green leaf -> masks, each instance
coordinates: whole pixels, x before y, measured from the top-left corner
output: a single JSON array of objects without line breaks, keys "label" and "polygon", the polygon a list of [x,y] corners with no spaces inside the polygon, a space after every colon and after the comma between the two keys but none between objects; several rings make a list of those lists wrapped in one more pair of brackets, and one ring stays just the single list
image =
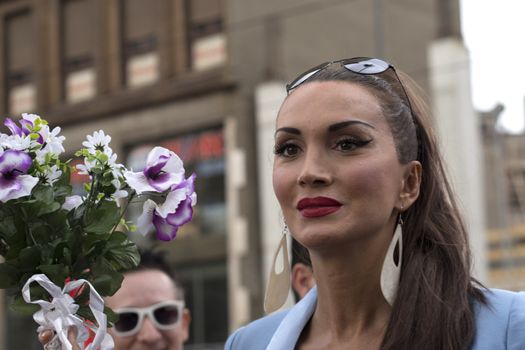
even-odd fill
[{"label": "green leaf", "polygon": [[104,256],[117,271],[137,267],[140,261],[140,256],[136,245],[132,241],[128,239],[127,235],[121,232],[114,232],[109,239],[106,248],[106,252]]},{"label": "green leaf", "polygon": [[4,289],[7,288],[12,288],[17,286],[20,277],[20,273],[18,269],[14,265],[9,262],[5,262],[0,264],[0,288]]},{"label": "green leaf", "polygon": [[45,185],[39,185],[33,190],[32,194],[35,199],[48,205],[54,202],[53,193],[53,189],[51,186]]},{"label": "green leaf", "polygon": [[93,274],[94,277],[92,281],[93,286],[101,296],[109,296],[114,294],[120,287],[124,276],[120,273],[108,270],[102,271],[98,269],[94,269]]},{"label": "green leaf", "polygon": [[14,217],[6,214],[0,218],[0,236],[5,237],[10,237],[16,234],[17,233],[17,229],[15,225],[15,222]]},{"label": "green leaf", "polygon": [[47,225],[44,221],[40,220],[39,220],[35,222],[28,222],[27,224],[28,228],[32,234],[32,235],[37,242],[46,242],[51,240],[51,235],[53,231],[52,227]]},{"label": "green leaf", "polygon": [[109,326],[111,326],[117,321],[118,321],[119,316],[110,308],[106,306],[104,308],[104,312],[107,316],[107,321],[108,319]]},{"label": "green leaf", "polygon": [[66,196],[70,196],[72,192],[72,186],[69,185],[57,184],[54,187],[54,194],[56,198],[62,197],[65,198]]},{"label": "green leaf", "polygon": [[54,212],[60,209],[61,207],[60,203],[52,201],[48,202],[39,200],[27,200],[20,206],[25,209],[29,217],[35,217],[40,216]]},{"label": "green leaf", "polygon": [[96,324],[96,320],[93,314],[88,305],[80,305],[79,309],[77,311],[77,315],[84,319],[88,320]]},{"label": "green leaf", "polygon": [[103,201],[97,208],[89,210],[86,221],[85,231],[95,233],[101,234],[110,232],[117,223],[119,218],[119,209],[115,202]]},{"label": "green leaf", "polygon": [[20,263],[19,265],[23,272],[31,272],[35,271],[38,265],[40,265],[40,248],[37,246],[32,246],[24,248],[20,251],[19,258]]},{"label": "green leaf", "polygon": [[8,240],[9,250],[5,256],[6,261],[17,259],[21,250],[26,246],[25,240],[22,236],[22,239],[18,240]]},{"label": "green leaf", "polygon": [[37,268],[49,278],[52,282],[61,287],[63,286],[65,281],[68,276],[67,270],[65,266],[61,264],[45,265],[39,265]]}]

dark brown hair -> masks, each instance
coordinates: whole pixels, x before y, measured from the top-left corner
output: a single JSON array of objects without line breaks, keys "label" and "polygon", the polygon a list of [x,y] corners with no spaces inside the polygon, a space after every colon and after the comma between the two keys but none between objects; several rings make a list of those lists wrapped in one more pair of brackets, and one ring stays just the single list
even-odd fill
[{"label": "dark brown hair", "polygon": [[122,271],[124,273],[143,272],[141,271],[157,270],[166,274],[172,281],[175,287],[176,291],[176,299],[185,301],[185,289],[182,284],[176,276],[176,275],[166,256],[166,251],[148,250],[139,250],[140,258],[140,262],[138,266],[134,268]]},{"label": "dark brown hair", "polygon": [[[485,303],[482,287],[471,275],[471,257],[466,229],[445,171],[442,159],[430,121],[430,113],[418,87],[408,76],[399,72],[403,86],[391,70],[379,75],[362,75],[353,73],[336,63],[314,75],[306,82],[319,81],[344,81],[356,83],[365,87],[380,101],[383,113],[393,134],[399,161],[404,164],[416,159],[422,164],[422,180],[418,199],[403,214],[403,255],[401,275],[396,299],[381,347],[382,350],[415,349],[435,350],[450,349],[469,349],[475,333],[473,302]],[[407,101],[403,87],[411,101]]]}]

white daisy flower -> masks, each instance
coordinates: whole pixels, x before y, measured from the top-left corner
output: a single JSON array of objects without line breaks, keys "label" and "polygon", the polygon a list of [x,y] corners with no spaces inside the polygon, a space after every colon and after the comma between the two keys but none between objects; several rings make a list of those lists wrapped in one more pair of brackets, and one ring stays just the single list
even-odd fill
[{"label": "white daisy flower", "polygon": [[125,169],[124,165],[121,164],[116,162],[117,158],[117,154],[113,153],[109,158],[107,162],[107,165],[111,168],[112,174],[115,179],[117,179],[123,176],[123,172]]},{"label": "white daisy flower", "polygon": [[110,200],[115,201],[118,207],[119,206],[120,207],[119,199],[124,198],[126,198],[128,196],[128,192],[124,190],[121,189],[121,183],[118,179],[114,179],[111,183],[116,189],[116,191],[111,195]]},{"label": "white daisy flower", "polygon": [[84,164],[80,164],[76,165],[76,168],[79,175],[90,175],[91,169],[97,165],[97,161],[96,160],[92,161],[89,161],[86,157],[84,160]]},{"label": "white daisy flower", "polygon": [[64,198],[66,199],[62,206],[62,209],[69,211],[76,208],[82,204],[84,200],[81,196],[75,195]]},{"label": "white daisy flower", "polygon": [[44,148],[41,150],[47,153],[52,153],[58,155],[64,152],[63,142],[66,138],[63,136],[59,136],[61,129],[60,127],[55,127],[52,131],[47,125],[43,125],[39,133],[43,139],[43,143],[45,144]]},{"label": "white daisy flower", "polygon": [[98,150],[104,153],[110,157],[113,154],[112,150],[109,146],[111,139],[110,135],[105,135],[104,130],[94,131],[93,135],[87,135],[87,141],[84,141],[82,144],[88,151],[91,154],[96,154],[97,149]]},{"label": "white daisy flower", "polygon": [[32,141],[30,136],[10,135],[12,136],[8,136],[2,143],[2,146],[5,148],[21,151],[25,151],[30,149],[36,145],[38,145],[39,144],[34,141]]},{"label": "white daisy flower", "polygon": [[39,177],[44,180],[44,183],[51,185],[59,179],[62,174],[62,171],[58,169],[57,165],[52,165],[54,166],[48,167],[44,170],[44,173],[39,173]]}]

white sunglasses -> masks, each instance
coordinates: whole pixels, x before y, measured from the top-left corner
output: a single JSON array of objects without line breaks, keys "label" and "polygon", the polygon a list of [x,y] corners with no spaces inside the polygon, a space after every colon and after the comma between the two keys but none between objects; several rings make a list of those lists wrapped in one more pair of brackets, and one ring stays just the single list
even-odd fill
[{"label": "white sunglasses", "polygon": [[124,337],[136,334],[141,328],[143,324],[145,315],[147,315],[155,327],[160,330],[166,330],[175,328],[180,323],[182,319],[184,307],[184,302],[179,300],[175,300],[171,301],[166,301],[155,304],[148,307],[141,308],[127,307],[114,310],[114,312],[120,317],[113,327],[113,331],[116,335]]}]

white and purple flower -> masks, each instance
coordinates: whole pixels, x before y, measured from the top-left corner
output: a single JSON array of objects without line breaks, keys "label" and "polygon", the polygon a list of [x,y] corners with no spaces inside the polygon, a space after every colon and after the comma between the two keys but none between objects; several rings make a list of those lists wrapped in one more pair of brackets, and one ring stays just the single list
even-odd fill
[{"label": "white and purple flower", "polygon": [[39,179],[30,175],[26,174],[32,164],[31,157],[27,153],[17,150],[12,150],[10,149],[3,152],[0,156],[0,201],[5,203],[10,200],[26,196],[30,194],[34,186],[38,183]]},{"label": "white and purple flower", "polygon": [[141,172],[126,171],[124,174],[127,184],[139,194],[146,192],[154,192],[161,193],[181,184],[184,180],[184,174],[185,172],[182,161],[174,152],[162,147],[155,147],[148,155],[145,169]]},{"label": "white and purple flower", "polygon": [[193,207],[196,203],[197,197],[194,188],[195,173],[189,178],[174,186],[168,194],[164,203],[160,205],[149,199],[144,203],[142,215],[137,219],[137,230],[144,235],[148,233],[154,226],[157,238],[164,241],[170,241],[175,238],[178,230],[181,226],[187,223],[192,219],[193,213]]},{"label": "white and purple flower", "polygon": [[4,125],[10,130],[12,135],[16,135],[20,136],[27,135],[30,133],[28,132],[23,132],[21,128],[11,119],[9,118],[5,118]]},{"label": "white and purple flower", "polygon": [[[11,131],[12,135],[25,136],[30,135],[36,125],[37,121],[41,121],[41,118],[35,114],[31,114],[23,113],[22,118],[19,122],[20,124],[20,128],[12,119],[8,118],[5,119],[4,124]],[[41,136],[40,135],[39,140],[38,139],[39,143],[43,143]]]}]

